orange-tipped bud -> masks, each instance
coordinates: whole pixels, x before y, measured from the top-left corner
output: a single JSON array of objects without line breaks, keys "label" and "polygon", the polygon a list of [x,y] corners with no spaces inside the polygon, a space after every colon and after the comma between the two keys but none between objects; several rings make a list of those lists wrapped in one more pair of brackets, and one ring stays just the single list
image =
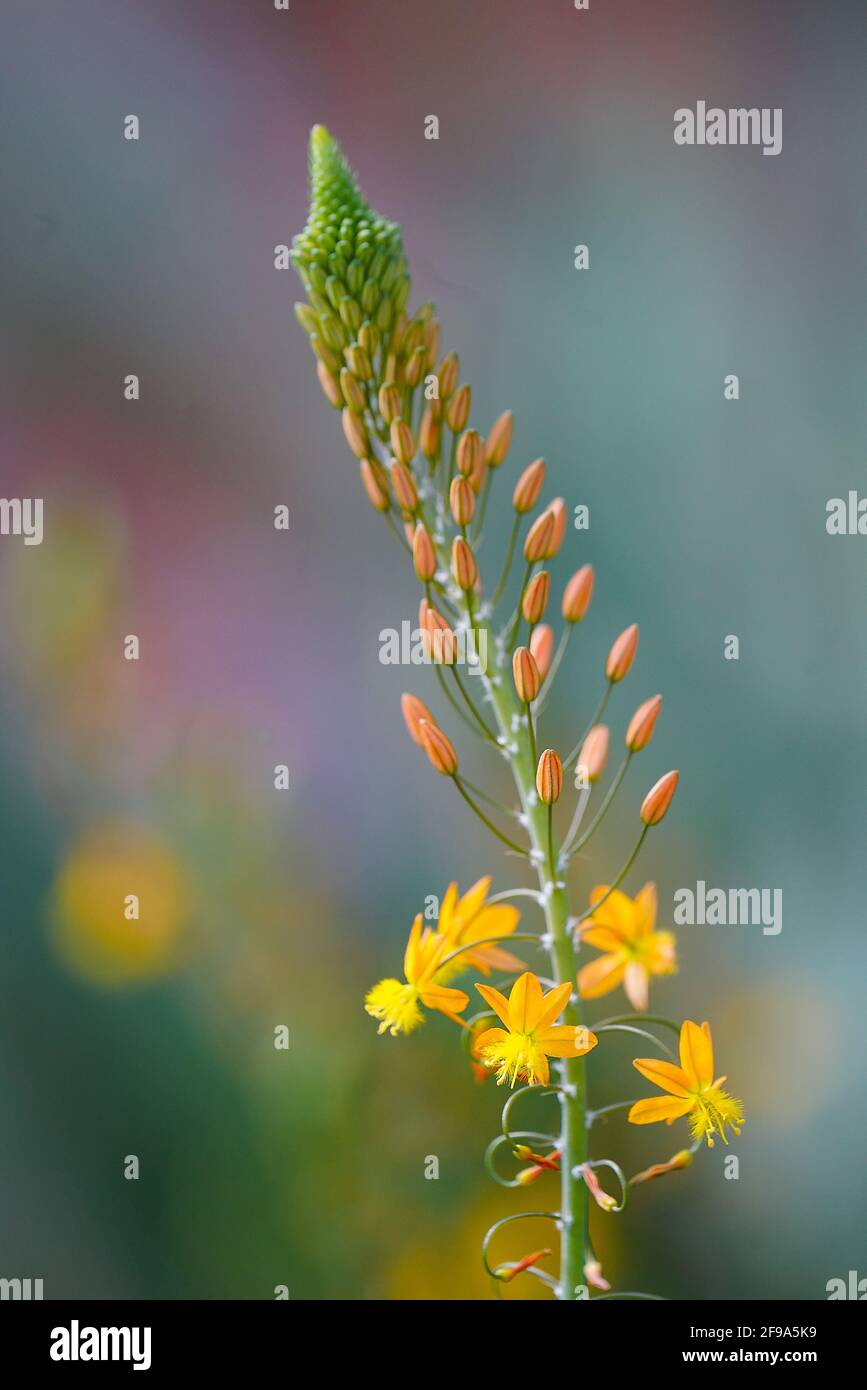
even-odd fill
[{"label": "orange-tipped bud", "polygon": [[457,468],[461,475],[468,479],[472,478],[478,468],[479,462],[484,460],[484,451],[481,437],[476,429],[469,429],[462,434],[458,442],[456,454],[456,460]]},{"label": "orange-tipped bud", "polygon": [[637,1185],[664,1176],[669,1173],[687,1168],[692,1164],[693,1154],[688,1150],[681,1150],[666,1162],[654,1164],[646,1170],[640,1172],[630,1179],[630,1186]]},{"label": "orange-tipped bud", "polygon": [[421,721],[425,720],[428,724],[436,726],[436,721],[422,701],[410,693],[403,693],[401,697],[401,710],[406,726],[411,737],[418,746],[422,746],[422,742],[419,727]]},{"label": "orange-tipped bud", "polygon": [[659,779],[645,797],[640,810],[640,817],[646,826],[655,826],[664,818],[673,798],[679,779],[679,774],[678,770],[672,770]]},{"label": "orange-tipped bud", "polygon": [[409,357],[423,343],[423,324],[416,319],[408,323],[400,341],[400,353],[405,357]]},{"label": "orange-tipped bud", "polygon": [[452,574],[459,588],[466,592],[472,590],[475,586],[478,575],[477,565],[470,546],[463,537],[455,537],[452,548]]},{"label": "orange-tipped bud", "polygon": [[430,367],[434,363],[439,345],[440,331],[440,326],[437,320],[431,320],[424,325],[423,343],[426,351],[426,366]]},{"label": "orange-tipped bud", "polygon": [[391,473],[391,482],[396,500],[403,511],[413,513],[418,506],[418,496],[416,486],[409,469],[400,462],[396,461],[392,464]]},{"label": "orange-tipped bud", "polygon": [[446,401],[451,397],[456,388],[459,374],[459,359],[457,353],[449,353],[443,360],[437,372],[439,396],[441,400]]},{"label": "orange-tipped bud", "polygon": [[536,662],[543,680],[547,675],[550,668],[554,650],[554,634],[552,628],[546,624],[540,624],[534,628],[530,640],[530,650]]},{"label": "orange-tipped bud", "polygon": [[522,615],[527,622],[534,625],[541,621],[547,605],[550,591],[550,573],[543,570],[534,576],[524,592],[522,603]]},{"label": "orange-tipped bud", "polygon": [[662,695],[656,695],[641,704],[633,715],[628,727],[625,740],[627,748],[633,752],[641,751],[651,741],[662,703]]},{"label": "orange-tipped bud", "polygon": [[421,343],[413,351],[405,365],[404,374],[406,383],[413,389],[417,387],[423,378],[427,362],[427,348]]},{"label": "orange-tipped bud", "polygon": [[481,491],[483,485],[485,481],[488,470],[483,454],[479,454],[476,464],[468,480],[473,488],[474,492],[478,495]]},{"label": "orange-tipped bud", "polygon": [[353,453],[360,459],[368,457],[370,453],[370,448],[366,430],[359,416],[347,406],[342,413],[342,422],[344,434],[348,444]]},{"label": "orange-tipped bud", "polygon": [[592,565],[585,564],[570,579],[564,591],[562,602],[562,614],[565,621],[574,624],[581,622],[588,611],[594,590],[595,576]]},{"label": "orange-tipped bud", "polygon": [[511,444],[513,429],[513,413],[508,409],[500,415],[491,428],[485,443],[484,457],[487,466],[494,468],[498,467],[504,462]]},{"label": "orange-tipped bud", "polygon": [[519,698],[523,703],[528,704],[535,700],[541,687],[542,678],[535,660],[528,647],[517,647],[513,655],[513,675],[515,687]]},{"label": "orange-tipped bud", "polygon": [[628,673],[633,663],[639,640],[639,629],[637,624],[633,624],[620,634],[611,647],[607,660],[605,669],[608,680],[614,683],[621,681]]},{"label": "orange-tipped bud", "polygon": [[592,728],[583,743],[579,754],[577,766],[584,770],[587,780],[592,784],[602,776],[606,765],[609,747],[609,730],[605,725],[599,724]]},{"label": "orange-tipped bud", "polygon": [[524,1145],[519,1145],[514,1148],[515,1156],[524,1160],[533,1159],[532,1166],[520,1170],[516,1175],[516,1181],[522,1186],[528,1186],[534,1183],[547,1172],[560,1172],[560,1150],[554,1149],[546,1156],[538,1155]]},{"label": "orange-tipped bud", "polygon": [[539,458],[528,465],[524,470],[518,480],[513,495],[513,507],[518,514],[523,515],[529,512],[536,504],[544,482],[545,474],[545,466],[543,458]]},{"label": "orange-tipped bud", "polygon": [[494,1271],[494,1277],[501,1282],[507,1283],[512,1281],[517,1275],[538,1263],[541,1259],[551,1255],[551,1250],[546,1248],[530,1253],[513,1264],[498,1266]]},{"label": "orange-tipped bud", "polygon": [[470,483],[466,477],[458,476],[452,480],[449,498],[452,515],[456,524],[462,527],[467,526],[472,519],[475,510],[476,496]]},{"label": "orange-tipped bud", "polygon": [[548,558],[554,553],[550,548],[551,543],[554,532],[554,516],[548,511],[544,511],[531,526],[526,538],[524,546],[524,557],[529,564]]},{"label": "orange-tipped bud", "polygon": [[358,343],[354,343],[344,349],[344,357],[347,365],[354,376],[360,380],[371,380],[374,376],[374,371],[369,353]]},{"label": "orange-tipped bud", "polygon": [[324,363],[317,360],[317,374],[322,390],[330,404],[335,408],[341,408],[344,403],[337,379]]},{"label": "orange-tipped bud", "polygon": [[420,626],[423,636],[423,644],[425,652],[436,664],[453,665],[457,658],[457,637],[446,620],[433,605],[429,604],[425,599],[420,606]]},{"label": "orange-tipped bud", "polygon": [[420,743],[435,770],[445,776],[454,776],[458,767],[456,751],[447,736],[435,725],[422,718],[418,724],[418,728]]},{"label": "orange-tipped bud", "polygon": [[449,402],[446,411],[446,421],[453,433],[458,434],[466,428],[471,406],[471,387],[465,384],[459,387]]},{"label": "orange-tipped bud", "polygon": [[541,801],[547,805],[553,805],[559,798],[562,790],[563,770],[561,759],[553,749],[545,749],[539,758],[536,775],[536,788]]},{"label": "orange-tipped bud", "polygon": [[437,559],[435,549],[430,535],[425,526],[419,523],[415,529],[412,542],[413,562],[416,575],[420,582],[427,583],[434,577],[437,567]]},{"label": "orange-tipped bud", "polygon": [[430,404],[423,414],[419,430],[419,447],[424,457],[430,462],[438,456],[440,444],[441,427],[434,410]]},{"label": "orange-tipped bud", "polygon": [[594,1171],[587,1163],[581,1166],[581,1174],[590,1193],[599,1207],[603,1210],[608,1211],[617,1206],[617,1200],[603,1189]]},{"label": "orange-tipped bud", "polygon": [[380,388],[378,397],[380,413],[385,424],[389,426],[401,415],[401,404],[400,395],[395,385],[390,382],[383,384]]},{"label": "orange-tipped bud", "polygon": [[565,501],[561,498],[556,498],[547,509],[554,519],[554,528],[550,544],[549,555],[557,554],[562,545],[565,535],[567,515]]},{"label": "orange-tipped bud", "polygon": [[340,386],[346,405],[358,415],[363,415],[366,405],[366,399],[363,391],[357,379],[344,366],[340,373]]},{"label": "orange-tipped bud", "polygon": [[361,459],[359,463],[361,480],[368,498],[375,509],[380,512],[387,511],[390,505],[387,476],[382,466],[375,460]]},{"label": "orange-tipped bud", "polygon": [[393,451],[398,461],[405,465],[410,465],[415,454],[415,442],[410,427],[399,417],[391,423],[390,430],[390,438]]}]

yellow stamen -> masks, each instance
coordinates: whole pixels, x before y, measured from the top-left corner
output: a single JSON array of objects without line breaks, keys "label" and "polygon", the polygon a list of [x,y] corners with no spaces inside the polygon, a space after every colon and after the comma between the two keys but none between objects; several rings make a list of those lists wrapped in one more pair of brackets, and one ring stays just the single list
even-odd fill
[{"label": "yellow stamen", "polygon": [[378,1030],[379,1034],[389,1031],[392,1036],[411,1032],[423,1022],[423,1015],[419,1005],[419,992],[413,984],[401,984],[397,979],[384,979],[371,989],[365,998],[365,1010],[373,1017],[381,1020]]}]

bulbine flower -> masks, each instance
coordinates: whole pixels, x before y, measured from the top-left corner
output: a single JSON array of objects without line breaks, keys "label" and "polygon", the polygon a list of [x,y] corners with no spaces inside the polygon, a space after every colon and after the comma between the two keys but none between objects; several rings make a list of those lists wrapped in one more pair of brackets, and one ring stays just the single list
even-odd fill
[{"label": "bulbine flower", "polygon": [[569,1002],[572,986],[568,980],[545,994],[536,975],[528,971],[521,975],[513,986],[508,1000],[496,988],[477,983],[476,989],[505,1025],[503,1029],[495,1027],[478,1036],[474,1048],[487,1067],[497,1070],[497,1083],[513,1086],[519,1078],[531,1085],[549,1083],[549,1058],[576,1058],[584,1055],[597,1045],[598,1039],[584,1027],[554,1023]]},{"label": "bulbine flower", "polygon": [[596,886],[590,896],[591,906],[600,901],[582,934],[582,940],[606,953],[579,970],[578,981],[580,996],[587,999],[597,998],[609,993],[622,983],[631,1004],[638,1011],[647,1011],[650,976],[673,974],[677,969],[675,939],[673,932],[656,932],[657,895],[654,883],[646,883],[633,900],[618,889],[608,895],[607,885]]},{"label": "bulbine flower", "polygon": [[713,1079],[714,1063],[710,1026],[706,1021],[700,1026],[687,1019],[682,1026],[680,1036],[680,1067],[660,1059],[635,1059],[632,1064],[644,1076],[669,1094],[666,1098],[649,1098],[638,1101],[629,1111],[628,1120],[636,1125],[664,1121],[669,1124],[683,1116],[689,1116],[693,1139],[706,1138],[709,1147],[713,1146],[715,1132],[727,1144],[726,1125],[738,1136],[744,1117],[741,1102],[721,1089],[726,1076]]},{"label": "bulbine flower", "polygon": [[[519,909],[506,904],[485,905],[492,877],[485,876],[477,881],[462,897],[458,898],[458,885],[452,881],[441,901],[437,932],[447,941],[446,956],[463,947],[468,948],[438,972],[437,978],[441,983],[471,966],[488,975],[492,968],[508,972],[524,970],[523,962],[488,939],[509,936],[516,930],[520,917]],[[483,941],[488,944],[473,946]]]},{"label": "bulbine flower", "polygon": [[422,1006],[440,1011],[453,1019],[466,1008],[469,998],[463,991],[445,987],[435,979],[439,963],[448,950],[447,939],[428,928],[422,929],[422,915],[418,914],[413,923],[404,958],[405,984],[394,978],[382,979],[369,991],[365,999],[365,1010],[380,1022],[378,1033],[390,1032],[392,1036],[413,1031],[423,1022]]}]

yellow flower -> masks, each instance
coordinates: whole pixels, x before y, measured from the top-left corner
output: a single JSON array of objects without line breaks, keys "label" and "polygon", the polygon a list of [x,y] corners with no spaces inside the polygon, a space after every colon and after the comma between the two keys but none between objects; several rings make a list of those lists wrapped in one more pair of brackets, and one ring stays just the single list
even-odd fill
[{"label": "yellow flower", "polygon": [[[457,883],[450,884],[440,906],[438,932],[448,943],[443,953],[446,957],[461,947],[496,937],[506,937],[514,932],[520,919],[520,913],[515,907],[497,904],[484,906],[491,881],[490,875],[478,880],[459,900]],[[487,975],[492,968],[505,971],[521,971],[525,964],[510,953],[493,944],[468,949],[437,973],[440,983],[472,966]]]},{"label": "yellow flower", "polygon": [[532,1085],[549,1083],[548,1057],[573,1058],[587,1054],[597,1043],[598,1039],[584,1028],[571,1025],[552,1026],[569,1001],[572,987],[568,980],[544,995],[538,978],[531,972],[524,972],[515,983],[508,1000],[493,987],[476,983],[477,990],[506,1026],[489,1029],[476,1040],[475,1050],[489,1068],[497,1068],[497,1084],[509,1083],[512,1087],[519,1077]]},{"label": "yellow flower", "polygon": [[[632,900],[618,889],[612,892],[589,919],[589,929],[583,932],[583,940],[607,953],[580,969],[578,980],[581,998],[591,999],[607,994],[621,983],[635,1011],[646,1011],[648,1004],[648,990],[650,975],[673,974],[677,970],[674,933],[654,931],[657,911],[656,885],[648,882]],[[591,893],[591,906],[608,892],[607,886],[599,885]]]},{"label": "yellow flower", "polygon": [[706,1138],[709,1147],[713,1147],[713,1135],[716,1131],[726,1144],[725,1128],[727,1124],[737,1136],[744,1118],[742,1104],[721,1089],[725,1076],[713,1080],[713,1049],[709,1025],[706,1021],[700,1026],[688,1020],[682,1024],[680,1036],[680,1067],[660,1059],[634,1059],[633,1064],[641,1074],[669,1093],[670,1098],[650,1098],[638,1101],[629,1111],[628,1119],[633,1123],[642,1124],[664,1121],[669,1124],[679,1117],[689,1115],[693,1139]]},{"label": "yellow flower", "polygon": [[428,928],[422,929],[422,918],[420,913],[414,920],[404,958],[405,984],[396,979],[383,979],[371,989],[365,998],[365,1010],[380,1021],[379,1034],[389,1030],[392,1036],[410,1032],[423,1022],[422,1006],[439,1010],[451,1018],[466,1008],[470,998],[462,991],[448,988],[434,981],[439,961],[447,950],[447,939]]}]

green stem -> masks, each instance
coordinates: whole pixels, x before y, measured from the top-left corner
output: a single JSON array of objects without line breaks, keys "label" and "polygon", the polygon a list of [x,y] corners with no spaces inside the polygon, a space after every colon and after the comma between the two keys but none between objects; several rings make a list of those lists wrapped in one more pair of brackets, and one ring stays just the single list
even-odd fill
[{"label": "green stem", "polygon": [[571,845],[567,842],[564,846],[564,853],[571,857],[578,853],[589,840],[603,819],[613,800],[627,769],[634,753],[629,750],[616,774],[597,813],[584,833]]},{"label": "green stem", "polygon": [[599,721],[605,709],[613,687],[613,683],[609,681],[606,685],[605,691],[595,712],[583,733],[563,764],[564,771],[568,770],[572,763],[576,759],[587,736]]},{"label": "green stem", "polygon": [[516,514],[513,524],[507,549],[504,566],[492,599],[492,607],[496,606],[502,595],[510,571],[521,520],[520,514]]},{"label": "green stem", "polygon": [[494,825],[472,799],[458,776],[454,774],[452,779],[463,798],[479,818],[493,834],[509,848],[524,857],[528,857],[528,851],[509,838]]}]

